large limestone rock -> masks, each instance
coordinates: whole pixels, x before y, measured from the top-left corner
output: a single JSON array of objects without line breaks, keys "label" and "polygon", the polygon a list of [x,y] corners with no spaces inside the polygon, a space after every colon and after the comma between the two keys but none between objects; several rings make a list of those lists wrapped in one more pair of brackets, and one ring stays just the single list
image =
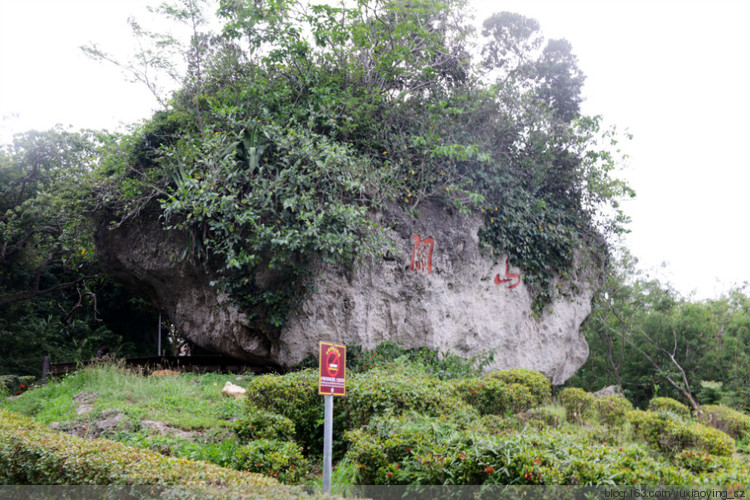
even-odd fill
[{"label": "large limestone rock", "polygon": [[269,335],[248,322],[248,317],[208,284],[213,279],[200,265],[175,259],[184,244],[184,236],[164,233],[154,222],[124,225],[115,230],[100,230],[97,243],[105,270],[162,306],[181,333],[197,344],[226,354],[273,365],[290,366],[317,352],[319,340],[325,340],[371,348],[384,341],[394,341],[406,347],[427,346],[469,357],[494,351],[494,359],[488,369],[529,368],[545,373],[555,384],[561,384],[585,362],[589,349],[578,328],[590,312],[593,288],[583,276],[559,285],[565,294],[548,306],[540,317],[533,317],[531,299],[520,270],[503,257],[494,261],[480,252],[478,234],[483,220],[481,215],[465,216],[450,214],[437,204],[422,203],[418,218],[409,217],[396,209],[379,216],[381,223],[394,229],[389,232],[394,248],[382,259],[358,263],[352,271],[325,265],[317,266],[311,292],[297,305],[287,324],[279,331]]}]

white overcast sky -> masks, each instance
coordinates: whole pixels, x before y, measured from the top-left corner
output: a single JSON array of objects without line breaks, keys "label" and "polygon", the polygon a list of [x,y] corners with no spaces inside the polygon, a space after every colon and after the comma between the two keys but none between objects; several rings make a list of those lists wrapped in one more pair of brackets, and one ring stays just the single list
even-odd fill
[{"label": "white overcast sky", "polygon": [[[473,1],[480,18],[504,9],[537,19],[548,38],[568,38],[586,76],[584,112],[604,115],[605,122],[630,131],[635,138],[625,147],[631,158],[622,174],[637,192],[637,198],[624,207],[633,220],[626,245],[640,261],[640,267],[671,283],[680,293],[700,298],[716,297],[733,285],[750,280],[750,0],[525,0]],[[148,24],[147,0],[0,0],[0,142],[9,142],[12,134],[30,129],[47,129],[59,123],[81,128],[110,128],[147,118],[157,105],[143,85],[129,83],[117,68],[91,61],[78,48],[91,41],[114,53],[126,56],[133,46],[126,20],[130,15]]]}]

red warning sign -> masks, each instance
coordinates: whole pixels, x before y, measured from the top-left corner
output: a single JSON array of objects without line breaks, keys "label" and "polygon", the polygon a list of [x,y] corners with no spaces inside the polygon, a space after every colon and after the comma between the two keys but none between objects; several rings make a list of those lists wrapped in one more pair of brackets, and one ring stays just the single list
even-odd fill
[{"label": "red warning sign", "polygon": [[346,351],[346,346],[325,342],[320,342],[319,371],[319,394],[324,395],[345,396]]}]

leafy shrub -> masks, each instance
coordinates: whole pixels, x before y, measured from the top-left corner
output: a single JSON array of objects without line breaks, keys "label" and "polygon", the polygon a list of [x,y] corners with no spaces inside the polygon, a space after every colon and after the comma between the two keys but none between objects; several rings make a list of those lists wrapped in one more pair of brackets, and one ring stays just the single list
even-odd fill
[{"label": "leafy shrub", "polygon": [[702,411],[699,418],[701,422],[726,433],[736,439],[742,440],[750,437],[750,416],[727,407],[719,405],[705,405],[700,407]]},{"label": "leafy shrub", "polygon": [[277,478],[284,483],[293,484],[299,483],[307,473],[307,463],[299,446],[293,442],[263,439],[259,439],[237,449],[235,457],[235,467],[240,470],[265,474]]},{"label": "leafy shrub", "polygon": [[247,388],[247,409],[249,416],[261,409],[281,415],[292,421],[295,427],[295,440],[307,448],[322,449],[322,427],[319,423],[324,417],[323,399],[318,395],[318,375],[315,370],[304,370],[283,375],[266,375],[255,377],[251,380]]},{"label": "leafy shrub", "polygon": [[129,431],[119,431],[112,434],[110,439],[127,445],[145,448],[164,455],[214,463],[222,467],[233,467],[235,452],[238,445],[234,440],[224,440],[220,442],[204,443],[195,442],[182,438],[158,434],[152,434],[142,431],[133,432]]},{"label": "leafy shrub", "polygon": [[695,422],[686,421],[672,416],[667,412],[656,413],[649,411],[635,410],[628,413],[628,418],[636,432],[650,445],[668,454],[673,455],[685,449],[695,449],[722,456],[731,456],[735,451],[735,444],[733,439],[725,433],[711,427]]},{"label": "leafy shrub", "polygon": [[[411,414],[397,417],[390,416],[375,419],[366,427],[347,432],[346,436],[352,443],[346,456],[346,462],[355,464],[355,482],[362,484],[596,484],[693,484],[697,479],[690,473],[653,458],[645,447],[639,445],[619,448],[593,444],[584,436],[553,430],[540,431],[535,429],[517,433],[493,436],[475,432],[454,422]],[[493,414],[482,418],[499,418]]]},{"label": "leafy shrub", "polygon": [[21,382],[18,376],[14,375],[2,375],[0,378],[0,396],[7,396],[14,395],[21,392]]},{"label": "leafy shrub", "polygon": [[349,429],[367,424],[372,417],[386,413],[399,414],[411,411],[416,411],[428,416],[448,415],[453,419],[473,419],[477,413],[452,392],[449,385],[440,382],[431,377],[420,375],[407,375],[383,369],[376,369],[353,376],[347,389],[347,396],[341,400],[338,418],[343,422],[342,428]]},{"label": "leafy shrub", "polygon": [[[405,348],[394,342],[388,341],[379,344],[374,350],[365,350],[360,346],[350,346],[347,350],[347,368],[351,373],[362,372],[375,368],[383,368],[390,363],[403,361],[420,366],[424,374],[443,380],[480,375],[480,367],[489,359],[481,358],[472,358],[468,359],[449,353],[442,354],[438,351],[427,347]],[[306,361],[317,367],[317,358]]]},{"label": "leafy shrub", "polygon": [[680,402],[671,398],[665,397],[658,397],[652,399],[649,403],[648,409],[653,412],[668,411],[683,417],[690,417],[690,411],[688,407]]},{"label": "leafy shrub", "polygon": [[566,417],[569,422],[576,422],[581,423],[585,412],[586,412],[593,402],[594,398],[591,394],[579,388],[566,388],[560,392],[559,396],[558,396],[566,411]]},{"label": "leafy shrub", "polygon": [[248,416],[235,422],[233,426],[233,430],[239,441],[244,444],[250,441],[259,439],[278,440],[286,441],[294,439],[295,433],[295,426],[293,421],[288,418],[281,415],[257,408],[255,411],[250,410]]},{"label": "leafy shrub", "polygon": [[536,401],[528,387],[515,383],[508,384],[493,378],[471,378],[467,379],[458,379],[451,382],[451,386],[462,400],[474,407],[483,415],[514,413],[531,408]]},{"label": "leafy shrub", "polygon": [[104,439],[89,440],[53,431],[19,414],[0,409],[0,484],[148,484],[171,485],[273,485],[277,482],[269,477],[222,468],[215,465],[164,456]]},{"label": "leafy shrub", "polygon": [[618,427],[623,425],[627,420],[627,413],[633,410],[632,404],[624,397],[613,395],[607,396],[595,397],[592,403],[591,409],[597,413],[601,422],[610,427]]},{"label": "leafy shrub", "polygon": [[546,407],[535,407],[537,408],[532,408],[518,415],[522,421],[533,424],[535,422],[542,426],[545,426],[549,428],[559,428],[562,424],[562,420],[559,414],[554,409]]},{"label": "leafy shrub", "polygon": [[[348,429],[355,428],[368,423],[373,416],[388,412],[398,414],[408,411],[416,411],[433,416],[445,414],[457,419],[473,419],[477,412],[452,393],[449,386],[424,375],[406,375],[397,371],[384,370],[378,368],[362,373],[353,374],[347,381],[347,396],[336,400],[334,415],[334,428],[337,435]],[[291,420],[295,427],[295,439],[310,452],[316,453],[322,450],[323,399],[318,394],[317,373],[311,369],[279,376],[267,375],[253,378],[247,389],[248,411],[253,412],[260,408],[283,416]]]},{"label": "leafy shrub", "polygon": [[716,470],[722,467],[722,461],[727,459],[724,457],[717,457],[703,451],[691,450],[683,450],[680,454],[675,456],[675,461],[677,465],[696,474]]},{"label": "leafy shrub", "polygon": [[535,399],[534,406],[538,406],[548,401],[551,396],[551,385],[549,379],[541,373],[530,369],[520,368],[522,369],[512,369],[492,372],[487,375],[490,378],[496,379],[509,384],[517,383],[527,387]]}]

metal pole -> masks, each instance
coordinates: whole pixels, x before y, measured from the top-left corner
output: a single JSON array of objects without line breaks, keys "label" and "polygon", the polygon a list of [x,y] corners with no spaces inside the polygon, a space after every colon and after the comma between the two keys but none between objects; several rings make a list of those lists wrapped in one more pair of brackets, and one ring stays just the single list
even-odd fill
[{"label": "metal pole", "polygon": [[46,385],[47,383],[47,379],[49,374],[50,366],[50,359],[47,355],[43,359],[42,374],[41,381],[42,385]]},{"label": "metal pole", "polygon": [[332,465],[332,442],[333,406],[333,401],[334,397],[330,395],[324,396],[325,402],[324,438],[323,463],[323,494],[329,494],[331,487]]},{"label": "metal pole", "polygon": [[157,356],[161,356],[161,342],[162,334],[161,336],[162,324],[162,319],[161,314],[159,314],[158,333],[158,339]]}]

